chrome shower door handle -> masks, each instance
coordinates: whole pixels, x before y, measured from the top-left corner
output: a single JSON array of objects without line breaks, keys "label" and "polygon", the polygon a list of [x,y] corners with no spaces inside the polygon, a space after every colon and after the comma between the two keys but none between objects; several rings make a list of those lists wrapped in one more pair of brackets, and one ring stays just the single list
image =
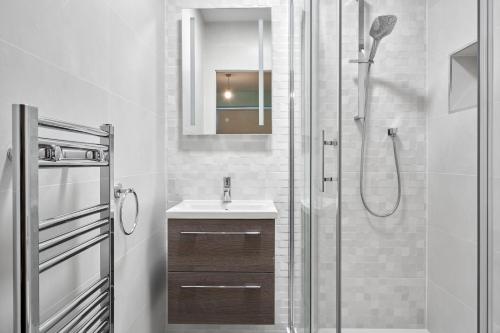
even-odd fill
[{"label": "chrome shower door handle", "polygon": [[325,183],[328,182],[333,182],[335,178],[331,177],[326,177],[325,174],[325,146],[329,146],[336,147],[338,144],[337,140],[325,140],[325,132],[326,131],[322,130],[322,141],[321,139],[322,147],[322,173],[321,177],[322,181],[321,192],[325,192]]}]

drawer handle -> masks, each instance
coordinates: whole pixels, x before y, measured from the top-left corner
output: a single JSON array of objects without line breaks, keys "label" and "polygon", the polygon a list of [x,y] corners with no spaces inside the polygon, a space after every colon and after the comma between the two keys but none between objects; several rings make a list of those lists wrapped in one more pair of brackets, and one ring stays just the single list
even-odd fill
[{"label": "drawer handle", "polygon": [[190,232],[184,231],[179,233],[182,235],[253,235],[260,236],[261,232],[256,231],[238,232],[205,232],[199,231],[201,232],[196,231]]},{"label": "drawer handle", "polygon": [[261,289],[261,285],[253,285],[237,286],[217,285],[182,285],[181,288],[186,289]]}]

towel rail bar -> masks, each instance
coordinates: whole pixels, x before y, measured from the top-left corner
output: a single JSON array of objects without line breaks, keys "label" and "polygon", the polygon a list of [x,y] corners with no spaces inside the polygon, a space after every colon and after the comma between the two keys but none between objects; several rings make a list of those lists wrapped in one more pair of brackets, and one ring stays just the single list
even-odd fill
[{"label": "towel rail bar", "polygon": [[106,277],[101,279],[95,283],[86,290],[80,294],[68,304],[62,308],[55,314],[43,323],[40,327],[40,333],[44,333],[48,331],[79,306],[100,289],[106,286],[110,278]]},{"label": "towel rail bar", "polygon": [[67,333],[71,331],[83,319],[87,317],[91,313],[99,307],[97,306],[108,305],[104,303],[107,301],[108,296],[108,292],[105,292],[99,296],[92,301],[87,307],[82,310],[70,321],[63,327],[57,333]]},{"label": "towel rail bar", "polygon": [[108,325],[107,321],[102,322],[96,329],[95,332],[97,333],[106,332],[107,330],[107,323]]},{"label": "towel rail bar", "polygon": [[39,265],[39,272],[42,273],[47,270],[63,262],[84,251],[92,247],[109,238],[109,236],[106,232],[106,234],[102,234],[92,239],[72,248],[69,250],[61,254],[47,260],[43,262]]},{"label": "towel rail bar", "polygon": [[90,127],[72,123],[61,121],[48,118],[39,118],[38,122],[39,126],[60,130],[64,130],[72,132],[87,134],[102,137],[108,137],[109,133],[101,129],[95,128]]},{"label": "towel rail bar", "polygon": [[40,242],[39,247],[39,252],[42,252],[53,247],[61,244],[77,237],[85,234],[96,229],[104,226],[109,224],[109,219],[102,219],[81,227],[56,237],[50,239],[43,242]]},{"label": "towel rail bar", "polygon": [[107,319],[108,315],[109,307],[105,306],[106,307],[101,308],[95,315],[90,318],[80,327],[77,330],[78,333],[85,333],[89,332],[92,327],[97,324],[99,320],[102,320]]},{"label": "towel rail bar", "polygon": [[43,167],[54,166],[58,167],[65,166],[107,166],[109,158],[109,146],[105,145],[85,142],[81,142],[38,137],[38,148],[39,166]]},{"label": "towel rail bar", "polygon": [[105,167],[109,165],[109,163],[107,162],[100,162],[89,160],[72,160],[50,161],[41,161],[43,160],[39,161],[39,167],[42,168],[48,168],[59,167],[57,168],[66,167]]},{"label": "towel rail bar", "polygon": [[90,150],[99,150],[108,151],[109,147],[106,145],[97,144],[84,142],[74,141],[56,139],[40,137],[38,139],[39,146],[56,146],[75,149]]},{"label": "towel rail bar", "polygon": [[47,219],[40,221],[39,228],[40,231],[48,229],[67,222],[71,221],[88,216],[94,214],[109,210],[109,204],[100,204],[94,206],[77,211],[66,214],[56,217]]}]

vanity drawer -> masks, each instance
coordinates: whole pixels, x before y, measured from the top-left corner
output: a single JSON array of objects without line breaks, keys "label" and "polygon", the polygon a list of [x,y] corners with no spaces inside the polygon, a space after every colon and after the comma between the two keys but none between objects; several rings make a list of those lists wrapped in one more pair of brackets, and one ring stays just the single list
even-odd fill
[{"label": "vanity drawer", "polygon": [[168,311],[169,324],[274,324],[274,274],[270,273],[168,273],[169,284]]},{"label": "vanity drawer", "polygon": [[275,231],[274,220],[202,220],[168,219],[168,263],[169,271],[184,272],[188,271],[209,272],[219,271],[226,272],[274,272],[274,239]]}]

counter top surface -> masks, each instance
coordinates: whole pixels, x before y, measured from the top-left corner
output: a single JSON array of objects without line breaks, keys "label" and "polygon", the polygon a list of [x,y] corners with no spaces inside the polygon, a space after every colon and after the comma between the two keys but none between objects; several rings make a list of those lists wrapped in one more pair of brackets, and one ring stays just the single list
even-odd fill
[{"label": "counter top surface", "polygon": [[234,200],[229,203],[224,203],[220,200],[184,200],[166,211],[167,218],[184,219],[275,219],[278,215],[277,210],[272,200]]}]

